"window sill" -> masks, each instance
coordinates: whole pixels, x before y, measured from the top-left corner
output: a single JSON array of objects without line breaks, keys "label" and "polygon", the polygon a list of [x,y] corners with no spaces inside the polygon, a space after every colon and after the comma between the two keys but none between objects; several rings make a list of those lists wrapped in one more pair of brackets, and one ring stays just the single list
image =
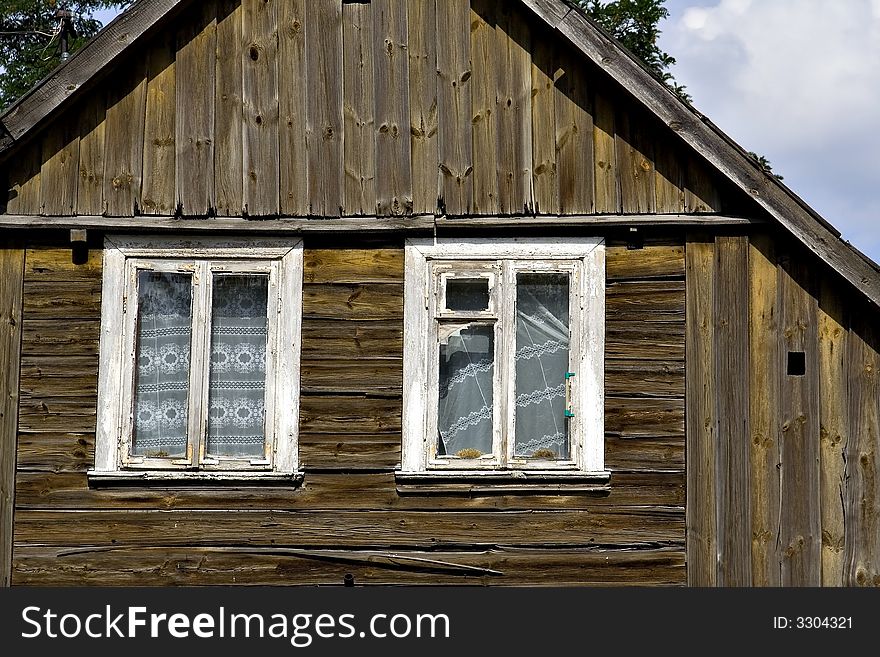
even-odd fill
[{"label": "window sill", "polygon": [[88,472],[89,487],[97,487],[139,485],[266,485],[300,487],[303,481],[303,473],[212,471],[124,471],[100,472],[92,470]]},{"label": "window sill", "polygon": [[539,494],[586,494],[607,495],[610,491],[611,472],[607,471],[592,472],[538,471],[447,471],[409,472],[396,471],[395,477],[398,494],[428,495],[433,494],[453,495],[534,493]]}]

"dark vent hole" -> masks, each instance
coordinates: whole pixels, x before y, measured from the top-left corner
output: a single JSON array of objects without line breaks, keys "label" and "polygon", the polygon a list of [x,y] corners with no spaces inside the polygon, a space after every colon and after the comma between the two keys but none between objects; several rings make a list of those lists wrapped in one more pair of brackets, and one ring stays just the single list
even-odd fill
[{"label": "dark vent hole", "polygon": [[787,365],[787,374],[791,376],[804,376],[806,372],[805,352],[788,352]]}]

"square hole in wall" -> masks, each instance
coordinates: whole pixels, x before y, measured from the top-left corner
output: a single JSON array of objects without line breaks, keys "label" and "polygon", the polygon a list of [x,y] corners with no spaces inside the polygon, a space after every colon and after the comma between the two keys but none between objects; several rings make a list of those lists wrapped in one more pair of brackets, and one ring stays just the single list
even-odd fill
[{"label": "square hole in wall", "polygon": [[788,352],[787,365],[787,374],[791,376],[804,376],[806,371],[805,352]]}]

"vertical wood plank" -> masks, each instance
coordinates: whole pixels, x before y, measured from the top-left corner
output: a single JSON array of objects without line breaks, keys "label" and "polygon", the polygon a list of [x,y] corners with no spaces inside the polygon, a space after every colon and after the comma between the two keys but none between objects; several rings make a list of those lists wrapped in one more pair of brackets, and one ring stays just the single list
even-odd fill
[{"label": "vertical wood plank", "polygon": [[42,143],[41,189],[40,194],[41,214],[49,216],[62,216],[75,214],[77,205],[78,172],[80,141],[76,121],[60,120],[51,125],[47,130]]},{"label": "vertical wood plank", "polygon": [[646,133],[645,118],[633,110],[624,106],[619,109],[617,116],[617,129],[616,142],[621,195],[621,206],[624,214],[650,214],[655,212],[655,180],[653,160],[653,146]]},{"label": "vertical wood plank", "polygon": [[[594,138],[601,142],[601,148],[614,148],[612,136],[610,143],[605,139],[609,134],[608,116],[599,117],[597,106],[597,118],[604,122],[594,131],[593,109],[590,100],[587,78],[582,61],[566,47],[559,50],[558,68],[560,75],[556,84],[556,144],[560,202],[560,214],[588,214],[594,211]],[[603,163],[608,153],[602,150]],[[601,111],[614,111],[607,107],[603,107]]]},{"label": "vertical wood plank", "polygon": [[848,337],[850,344],[849,376],[851,393],[849,410],[851,437],[847,445],[847,484],[845,526],[845,560],[844,583],[850,586],[876,586],[880,580],[880,515],[880,488],[877,484],[877,477],[880,470],[878,442],[880,438],[880,409],[877,404],[880,397],[880,339],[878,335],[875,312],[863,313],[853,312],[852,328]]},{"label": "vertical wood plank", "polygon": [[687,159],[686,172],[686,186],[685,197],[686,213],[712,213],[721,211],[721,205],[718,191],[705,165],[694,155],[689,155]]},{"label": "vertical wood plank", "polygon": [[175,60],[176,46],[174,32],[166,31],[157,41],[148,52],[144,149],[144,175],[142,212],[148,215],[169,215],[175,213],[176,149],[176,87]]},{"label": "vertical wood plank", "polygon": [[498,3],[493,0],[473,0],[471,15],[471,59],[473,74],[471,81],[473,110],[472,126],[473,152],[473,214],[493,215],[499,213],[498,192],[500,171],[496,162],[496,152],[500,153],[500,136],[497,131],[498,119],[496,104],[500,89],[496,71],[503,63],[498,59],[507,53],[496,52],[496,27]]},{"label": "vertical wood plank", "polygon": [[[216,212],[220,216],[241,216],[243,207],[243,146],[242,61],[240,51],[242,41],[242,6],[240,0],[221,0],[218,5],[216,49],[215,136],[214,157],[215,195]],[[289,6],[293,3],[289,2],[282,5]]]},{"label": "vertical wood plank", "polygon": [[654,152],[655,173],[654,177],[655,193],[655,211],[660,214],[676,214],[685,212],[684,176],[677,150],[670,140],[660,137],[656,137]]},{"label": "vertical wood plank", "polygon": [[443,211],[449,215],[465,215],[471,213],[473,198],[473,157],[471,133],[472,105],[472,94],[470,52],[470,0],[446,0],[437,14],[438,100],[440,175],[440,200]]},{"label": "vertical wood plank", "polygon": [[[373,13],[378,10],[378,5],[354,3],[343,5],[344,83],[344,107],[345,215],[373,215],[376,211],[376,146],[378,138],[375,131],[375,109],[379,101],[374,92],[374,24]],[[383,167],[383,179],[388,171]],[[375,71],[379,73],[377,64]]]},{"label": "vertical wood plank", "polygon": [[751,428],[751,487],[752,586],[780,586],[780,556],[777,548],[779,533],[779,463],[780,453],[779,436],[781,430],[779,400],[781,381],[778,332],[779,324],[778,278],[774,242],[769,235],[764,234],[753,237],[749,257],[749,328],[750,332],[749,417]]},{"label": "vertical wood plank", "polygon": [[20,361],[22,292],[25,250],[18,248],[0,249],[0,369],[2,384],[0,391],[0,587],[10,586],[13,542],[16,452]]},{"label": "vertical wood plank", "polygon": [[342,212],[344,192],[343,147],[343,114],[342,91],[339,82],[343,78],[342,43],[342,9],[341,0],[316,0],[310,4],[307,14],[307,66],[309,85],[307,121],[308,179],[309,188],[310,214],[317,216],[339,216]]},{"label": "vertical wood plank", "polygon": [[438,82],[437,69],[436,0],[408,0],[409,70],[410,81],[411,159],[413,187],[413,214],[435,214],[437,207],[439,177],[438,108],[437,88]]},{"label": "vertical wood plank", "polygon": [[533,40],[532,63],[532,124],[533,146],[533,178],[534,210],[536,214],[559,214],[559,184],[557,172],[556,147],[555,80],[555,46],[549,33],[536,34]]},{"label": "vertical wood plank", "polygon": [[826,275],[821,282],[818,323],[820,406],[820,487],[822,554],[822,572],[821,585],[826,586],[844,586],[845,528],[844,506],[846,487],[846,449],[850,438],[848,408],[848,353],[847,324],[842,286],[836,285]]},{"label": "vertical wood plank", "polygon": [[376,179],[377,204],[376,213],[383,216],[397,216],[410,214],[412,210],[412,176],[410,138],[407,128],[409,123],[409,79],[407,5],[399,0],[372,0],[371,6],[372,10],[374,35],[375,92],[375,117],[377,160],[378,169],[384,173]]},{"label": "vertical wood plank", "polygon": [[[821,581],[821,539],[819,491],[819,362],[817,321],[818,305],[812,291],[812,284],[807,265],[791,256],[782,257],[779,269],[781,298],[780,367],[785,371],[781,393],[781,417],[782,425],[780,493],[781,507],[780,548],[782,552],[782,586],[818,586]],[[788,353],[805,353],[805,375],[788,374]]]},{"label": "vertical wood plank", "polygon": [[176,141],[176,175],[178,210],[186,216],[205,216],[214,212],[214,133],[216,57],[216,2],[204,2],[186,18],[177,36],[176,87],[177,132]]},{"label": "vertical wood plank", "polygon": [[9,195],[6,211],[11,214],[38,215],[40,211],[41,201],[41,178],[42,148],[40,139],[36,139],[22,150],[16,160],[16,165],[9,173]]},{"label": "vertical wood plank", "polygon": [[243,90],[243,204],[246,215],[261,217],[277,215],[279,211],[280,197],[279,134],[278,51],[277,0],[243,0],[242,32]]},{"label": "vertical wood plank", "polygon": [[620,213],[620,208],[615,139],[615,127],[614,108],[610,99],[605,93],[596,92],[594,99],[594,129],[593,133],[594,145],[595,208],[596,213]]},{"label": "vertical wood plank", "polygon": [[749,316],[743,310],[748,307],[749,298],[748,269],[748,238],[739,236],[719,236],[716,240],[715,351],[716,393],[718,431],[715,456],[717,514],[718,586],[751,586],[750,487],[749,392]]},{"label": "vertical wood plank", "polygon": [[[531,94],[531,35],[529,27],[519,6],[512,3],[499,3],[498,21],[495,33],[497,58],[497,126],[498,204],[500,213],[506,215],[531,213],[533,208],[531,179],[532,175]],[[592,124],[590,120],[588,136],[592,138]],[[581,114],[580,123],[586,124],[586,117]],[[593,188],[591,180],[588,192]],[[582,125],[580,130],[587,131]]]},{"label": "vertical wood plank", "polygon": [[80,113],[79,128],[80,138],[79,179],[77,199],[77,214],[97,216],[103,212],[103,195],[106,95],[102,93],[92,93],[85,102]]},{"label": "vertical wood plank", "polygon": [[280,166],[281,214],[291,216],[306,216],[309,212],[309,201],[308,162],[306,140],[306,113],[309,81],[306,76],[306,11],[309,4],[306,0],[288,0],[278,4],[279,46],[279,61],[278,66],[279,82],[280,124]]},{"label": "vertical wood plank", "polygon": [[714,352],[714,295],[715,263],[714,242],[689,234],[686,245],[686,424],[687,430],[686,465],[687,573],[689,586],[715,586],[717,581],[716,560],[715,456],[716,446],[716,422]]},{"label": "vertical wood plank", "polygon": [[104,171],[103,188],[104,212],[105,216],[128,217],[140,214],[143,161],[143,152],[146,88],[146,60],[135,61],[123,62],[120,69],[127,72],[128,79],[110,88],[106,117],[104,156]]}]

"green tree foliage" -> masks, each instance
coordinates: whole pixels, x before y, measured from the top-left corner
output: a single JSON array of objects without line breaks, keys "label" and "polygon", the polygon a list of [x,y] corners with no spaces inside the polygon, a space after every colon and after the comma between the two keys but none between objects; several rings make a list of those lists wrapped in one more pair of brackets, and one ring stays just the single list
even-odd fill
[{"label": "green tree foliage", "polygon": [[675,81],[670,70],[677,60],[659,47],[658,40],[661,33],[659,23],[670,15],[664,0],[577,0],[580,6],[586,14],[602,26],[645,64],[652,73],[665,83],[681,98],[687,102],[692,101],[684,87]]},{"label": "green tree foliage", "polygon": [[49,73],[60,63],[60,41],[58,33],[60,22],[55,16],[57,9],[66,9],[72,12],[75,32],[69,42],[70,53],[74,52],[102,28],[102,24],[93,17],[97,10],[128,5],[132,0],[72,0],[66,3],[55,0],[0,0],[0,65],[4,69],[0,77],[0,109],[7,107],[27,92],[32,86]]}]

